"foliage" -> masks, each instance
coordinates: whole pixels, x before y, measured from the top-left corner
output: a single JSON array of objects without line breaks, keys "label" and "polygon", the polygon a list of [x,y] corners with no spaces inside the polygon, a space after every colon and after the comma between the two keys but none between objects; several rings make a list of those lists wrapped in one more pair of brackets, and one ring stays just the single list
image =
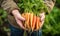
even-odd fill
[{"label": "foliage", "polygon": [[3,25],[4,21],[6,21],[7,14],[6,11],[5,11],[2,9],[0,9],[0,25]]},{"label": "foliage", "polygon": [[7,22],[7,14],[5,10],[4,12],[4,10],[0,8],[0,30],[3,30],[0,32],[7,31],[5,26],[3,26],[7,24],[4,22]]},{"label": "foliage", "polygon": [[38,15],[39,14],[41,10],[43,10],[47,11],[47,6],[45,5],[43,0],[19,0],[18,6],[19,6],[22,11],[23,9],[23,12],[32,12]]},{"label": "foliage", "polygon": [[56,0],[56,4],[60,5],[60,0]]},{"label": "foliage", "polygon": [[47,36],[48,36],[49,33],[51,36],[54,36],[60,34],[60,28],[59,30],[60,26],[60,9],[59,9],[56,7],[54,7],[53,11],[48,15],[46,15],[46,17],[43,29],[43,33]]}]

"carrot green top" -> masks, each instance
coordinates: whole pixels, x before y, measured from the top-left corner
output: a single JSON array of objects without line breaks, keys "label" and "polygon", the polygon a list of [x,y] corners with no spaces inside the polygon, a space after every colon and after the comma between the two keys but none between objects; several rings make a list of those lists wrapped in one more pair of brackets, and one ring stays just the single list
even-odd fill
[{"label": "carrot green top", "polygon": [[19,6],[22,11],[23,9],[23,12],[32,12],[36,14],[40,13],[41,10],[47,11],[46,5],[44,4],[43,0],[23,0],[19,1]]}]

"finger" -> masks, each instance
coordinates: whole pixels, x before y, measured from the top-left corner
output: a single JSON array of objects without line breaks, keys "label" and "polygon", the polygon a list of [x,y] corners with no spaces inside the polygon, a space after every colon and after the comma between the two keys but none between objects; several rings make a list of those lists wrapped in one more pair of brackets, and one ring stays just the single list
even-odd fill
[{"label": "finger", "polygon": [[16,18],[17,23],[22,29],[26,30],[26,28],[25,28],[20,20]]},{"label": "finger", "polygon": [[23,21],[26,21],[24,20],[26,19],[21,16],[20,16],[17,18]]},{"label": "finger", "polygon": [[43,27],[44,21],[43,21],[40,26],[40,29]]},{"label": "finger", "polygon": [[41,22],[42,21],[45,19],[45,13],[40,13]]},{"label": "finger", "polygon": [[42,21],[41,24],[44,24],[44,21]]},{"label": "finger", "polygon": [[24,18],[20,15],[20,14],[16,14],[15,17],[23,21],[26,19]]}]

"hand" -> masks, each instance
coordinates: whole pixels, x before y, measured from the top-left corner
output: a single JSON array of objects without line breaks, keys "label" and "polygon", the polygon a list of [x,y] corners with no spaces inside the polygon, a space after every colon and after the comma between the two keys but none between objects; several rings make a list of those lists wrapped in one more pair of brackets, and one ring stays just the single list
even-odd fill
[{"label": "hand", "polygon": [[22,29],[26,29],[23,25],[22,21],[25,21],[25,18],[22,17],[18,10],[13,10],[12,13],[15,18],[15,19],[17,23]]},{"label": "hand", "polygon": [[44,23],[45,15],[45,14],[43,11],[41,14],[40,12],[41,24],[41,29]]}]

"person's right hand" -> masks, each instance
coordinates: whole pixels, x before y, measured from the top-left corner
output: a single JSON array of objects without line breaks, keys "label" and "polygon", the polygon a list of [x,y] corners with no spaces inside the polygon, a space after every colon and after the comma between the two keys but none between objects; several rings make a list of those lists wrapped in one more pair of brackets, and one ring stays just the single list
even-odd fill
[{"label": "person's right hand", "polygon": [[15,18],[17,23],[21,28],[26,30],[26,29],[23,25],[22,21],[25,21],[25,18],[22,17],[18,10],[13,10],[12,13]]}]

